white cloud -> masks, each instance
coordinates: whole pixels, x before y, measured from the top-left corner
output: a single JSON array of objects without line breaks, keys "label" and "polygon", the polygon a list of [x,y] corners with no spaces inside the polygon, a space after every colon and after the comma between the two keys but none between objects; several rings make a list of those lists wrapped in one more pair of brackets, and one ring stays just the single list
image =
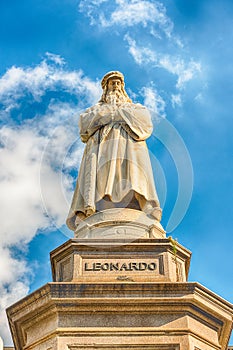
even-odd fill
[{"label": "white cloud", "polygon": [[[10,332],[6,315],[5,311],[6,307],[12,304],[18,300],[24,297],[29,292],[28,283],[24,281],[20,281],[19,278],[19,274],[12,274],[12,283],[8,284],[8,286],[0,287],[0,293],[1,297],[0,302],[0,327],[1,337],[3,338],[5,346],[6,345],[11,345],[12,343]],[[15,270],[16,272],[19,264],[18,259],[15,264]],[[13,262],[11,257],[9,260],[9,265],[13,265],[12,262]],[[21,269],[18,270],[23,274],[29,273],[25,270],[23,273]]]},{"label": "white cloud", "polygon": [[84,103],[88,102],[90,104],[94,103],[100,96],[100,88],[98,83],[92,81],[88,78],[84,76],[82,71],[69,71],[64,68],[64,60],[59,56],[47,53],[47,59],[42,60],[40,64],[34,67],[24,68],[12,66],[0,79],[0,101],[3,105],[6,112],[10,113],[13,108],[17,108],[21,105],[19,99],[23,97],[27,93],[31,94],[34,100],[39,101],[46,91],[51,90],[53,91],[60,90],[66,91],[75,95],[83,95],[85,98]]},{"label": "white cloud", "polygon": [[180,94],[173,94],[171,95],[171,99],[172,107],[175,108],[176,106],[180,106],[182,105],[182,101],[181,96]]},{"label": "white cloud", "polygon": [[[119,29],[125,31],[124,39],[128,45],[128,51],[138,65],[143,66],[143,65],[163,69],[177,77],[176,86],[177,89],[183,89],[187,82],[191,80],[199,74],[201,70],[201,65],[193,59],[187,58],[187,56],[183,51],[184,45],[182,41],[174,32],[174,26],[173,21],[169,18],[165,7],[160,1],[140,0],[117,0],[113,1],[107,0],[98,2],[94,0],[81,0],[79,10],[89,17],[91,21],[91,25],[97,25],[103,28],[114,28],[118,33]],[[143,36],[143,44],[137,44]],[[161,47],[161,40],[163,43]]]},{"label": "white cloud", "polygon": [[[64,127],[60,126],[51,137],[51,142],[52,146],[48,147],[42,162],[41,160],[45,145],[49,142],[48,136],[40,136],[26,125],[20,128],[3,128],[0,132],[0,136],[4,143],[0,155],[0,180],[1,204],[0,219],[1,223],[0,246],[0,263],[1,267],[0,272],[0,291],[1,295],[0,312],[0,323],[1,335],[9,345],[10,338],[5,315],[5,308],[28,293],[32,276],[31,267],[26,264],[25,257],[25,250],[28,244],[36,234],[39,229],[45,229],[52,228],[55,224],[58,228],[65,223],[66,216],[68,212],[68,203],[67,198],[71,197],[71,180],[67,178],[67,181],[62,181],[60,166],[66,154],[66,148],[71,141],[70,138],[73,135]],[[18,256],[14,254],[16,248],[21,252]],[[68,177],[64,174],[64,180]]]},{"label": "white cloud", "polygon": [[141,24],[145,27],[150,23],[157,24],[161,30],[165,32],[169,37],[173,29],[173,24],[166,14],[166,10],[164,6],[160,2],[154,1],[130,0],[116,0],[117,7],[115,9],[111,14],[109,20],[104,20],[102,19],[101,23],[103,27],[113,26],[114,25],[126,27],[130,27],[136,25]]},{"label": "white cloud", "polygon": [[160,117],[164,118],[166,117],[165,108],[166,107],[165,102],[161,96],[159,94],[156,88],[149,86],[150,87],[146,87],[142,88],[141,93],[144,98],[144,104],[152,113],[152,118],[156,118]]},{"label": "white cloud", "polygon": [[[80,11],[86,14],[90,19],[91,26],[97,24],[104,28],[113,26],[120,27],[130,27],[141,24],[145,27],[150,24],[157,27],[168,37],[170,37],[173,30],[173,23],[167,15],[166,13],[166,9],[162,3],[158,1],[140,0],[114,0],[114,7],[112,1],[100,1],[98,2],[94,0],[81,0],[79,7]],[[100,6],[104,3],[104,7]]]},{"label": "white cloud", "polygon": [[127,41],[128,45],[129,52],[132,56],[136,63],[140,65],[151,65],[157,68],[161,68],[172,74],[177,77],[176,89],[180,89],[184,88],[185,84],[192,79],[201,72],[201,64],[191,59],[191,60],[187,62],[182,58],[176,56],[166,55],[159,53],[157,53],[152,49],[145,46],[141,46],[137,45],[136,40],[132,39],[132,37],[127,33],[124,38]]},{"label": "white cloud", "polygon": [[131,38],[129,34],[127,34],[124,36],[124,40],[126,40],[128,44],[129,48],[129,52],[133,57],[137,64],[141,65],[143,64],[147,64],[151,62],[155,62],[158,60],[154,51],[147,47],[138,47],[135,40]]},{"label": "white cloud", "polygon": [[1,265],[0,280],[0,291],[1,295],[0,314],[1,335],[9,343],[10,339],[5,314],[5,308],[11,303],[24,296],[29,290],[30,279],[24,277],[29,274],[29,270],[24,259],[13,255],[12,247],[18,247],[23,251],[28,243],[34,236],[38,228],[48,226],[48,221],[44,215],[41,203],[40,195],[39,178],[38,179],[39,169],[40,153],[42,145],[42,138],[38,137],[28,130],[21,130],[17,129],[3,128],[0,132],[0,136],[3,141],[3,147],[0,154],[0,178],[1,206],[0,217],[1,223],[0,246]]},{"label": "white cloud", "polygon": [[[47,58],[35,67],[11,67],[0,79],[0,103],[5,106],[0,115],[3,121],[8,121],[8,125],[3,126],[0,130],[1,147],[0,152],[0,180],[1,204],[0,219],[1,223],[0,244],[0,296],[0,336],[4,338],[5,344],[10,344],[11,340],[5,314],[5,308],[27,294],[33,277],[32,268],[26,261],[27,244],[33,239],[39,229],[46,229],[63,225],[69,208],[69,200],[71,196],[73,180],[69,174],[67,168],[77,168],[81,158],[82,147],[78,137],[78,129],[77,122],[80,109],[97,101],[100,95],[100,88],[98,84],[85,77],[81,71],[70,71],[66,69],[64,60],[59,56],[47,53]],[[59,97],[52,99],[45,109],[30,110],[31,116],[23,115],[22,100],[37,101],[38,105],[48,91],[66,92],[71,98],[70,102],[59,101]],[[18,114],[22,114],[22,121],[16,123],[10,114],[17,108]]]},{"label": "white cloud", "polygon": [[54,54],[49,52],[46,52],[45,57],[46,55],[46,59],[47,63],[49,61],[53,62],[58,65],[63,66],[61,65],[65,65],[65,61],[64,58],[63,58],[59,55]]},{"label": "white cloud", "polygon": [[[118,31],[120,28],[127,31],[124,36],[124,39],[127,43],[129,52],[137,64],[142,65],[152,65],[157,68],[161,68],[177,77],[176,88],[181,90],[188,81],[192,80],[201,70],[201,64],[192,59],[186,58],[185,54],[181,51],[184,47],[182,40],[174,33],[174,24],[167,14],[165,6],[160,1],[140,0],[119,0],[111,1],[107,0],[98,2],[93,0],[81,0],[79,10],[89,17],[91,21],[91,25],[97,25],[103,28],[113,28]],[[137,43],[138,33],[137,29],[140,29],[140,39],[143,29],[143,46]],[[171,52],[171,45],[174,53],[170,54],[165,53],[167,48],[167,52]],[[156,40],[160,43],[155,50]],[[163,47],[160,46],[163,39]]]},{"label": "white cloud", "polygon": [[84,13],[90,20],[90,24],[93,25],[94,25],[99,22],[99,8],[103,3],[105,4],[110,0],[81,0],[79,4],[79,11]]},{"label": "white cloud", "polygon": [[27,266],[25,261],[20,260],[14,257],[13,253],[9,249],[2,246],[1,243],[0,248],[1,263],[0,276],[0,315],[0,331],[1,337],[5,340],[5,344],[11,344],[11,336],[10,338],[8,323],[5,311],[6,307],[10,305],[16,301],[16,299],[19,299],[25,296],[29,291],[29,281],[31,276],[31,272]]},{"label": "white cloud", "polygon": [[193,77],[201,71],[201,64],[192,60],[188,62],[186,62],[182,59],[177,57],[171,57],[167,55],[163,55],[165,56],[161,56],[157,65],[165,69],[171,73],[177,76],[177,85],[176,83],[177,88],[183,88],[186,82],[190,81]]},{"label": "white cloud", "polygon": [[[44,141],[44,137],[37,136],[34,132],[26,129],[18,129],[2,128],[0,134],[1,138],[5,140],[0,157],[0,191],[2,195],[2,208],[0,213],[1,227],[1,234],[0,243],[7,246],[16,243],[15,239],[17,234],[17,240],[19,244],[28,242],[34,235],[37,228],[47,224],[43,216],[43,212],[40,205],[40,191],[38,174],[40,169],[40,159]],[[11,220],[6,219],[11,215]]]},{"label": "white cloud", "polygon": [[[89,17],[91,21],[91,25],[97,25],[102,28],[112,28],[118,32],[120,28],[124,34],[124,39],[127,43],[129,53],[138,65],[148,67],[153,67],[163,69],[176,77],[176,88],[180,90],[184,88],[187,82],[191,80],[199,74],[201,70],[201,65],[193,59],[187,58],[187,54],[183,52],[184,45],[182,41],[174,32],[174,25],[172,20],[168,17],[165,6],[160,1],[140,0],[119,0],[111,1],[107,0],[98,2],[93,0],[81,0],[79,10]],[[143,36],[143,44],[139,44],[139,42]]]},{"label": "white cloud", "polygon": [[198,93],[195,97],[194,100],[200,102],[198,103],[203,103],[204,101],[203,93],[202,92]]}]

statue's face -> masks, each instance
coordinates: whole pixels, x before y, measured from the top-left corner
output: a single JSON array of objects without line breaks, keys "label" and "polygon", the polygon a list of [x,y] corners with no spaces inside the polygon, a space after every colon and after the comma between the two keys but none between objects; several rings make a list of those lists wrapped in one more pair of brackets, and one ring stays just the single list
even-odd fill
[{"label": "statue's face", "polygon": [[115,77],[108,79],[108,94],[109,92],[113,92],[117,91],[121,92],[121,86],[122,84],[121,79],[117,78],[113,78]]}]

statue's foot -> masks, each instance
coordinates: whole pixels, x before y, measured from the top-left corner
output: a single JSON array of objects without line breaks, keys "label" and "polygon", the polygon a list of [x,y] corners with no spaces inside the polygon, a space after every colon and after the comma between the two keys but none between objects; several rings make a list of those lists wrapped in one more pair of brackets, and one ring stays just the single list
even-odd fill
[{"label": "statue's foot", "polygon": [[89,206],[85,208],[85,213],[86,217],[88,217],[94,214],[95,212],[92,207]]},{"label": "statue's foot", "polygon": [[152,216],[158,221],[160,222],[162,217],[162,211],[160,207],[155,207],[150,214]]},{"label": "statue's foot", "polygon": [[76,228],[85,218],[86,220],[86,215],[82,212],[78,212],[76,216],[75,223]]},{"label": "statue's foot", "polygon": [[81,211],[76,214],[75,225],[76,227],[84,220],[88,217],[94,214],[95,213],[92,207],[86,207],[85,209],[85,213],[81,212]]},{"label": "statue's foot", "polygon": [[154,218],[158,221],[160,222],[161,220],[162,215],[162,211],[160,207],[153,207],[150,203],[146,203],[144,207],[143,206],[143,211],[148,215],[152,216]]}]

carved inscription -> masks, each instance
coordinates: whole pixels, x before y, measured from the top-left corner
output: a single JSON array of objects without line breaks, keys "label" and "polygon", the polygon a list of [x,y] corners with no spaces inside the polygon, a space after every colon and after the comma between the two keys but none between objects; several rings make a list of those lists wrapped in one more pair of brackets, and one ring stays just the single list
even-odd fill
[{"label": "carved inscription", "polygon": [[94,344],[96,345],[88,344],[74,344],[72,345],[68,345],[69,350],[78,350],[82,349],[97,350],[99,349],[104,350],[111,350],[115,349],[120,350],[126,350],[130,349],[137,350],[180,350],[180,346],[177,344],[178,345],[168,344],[164,345],[148,344],[139,345],[133,344],[124,345],[120,344],[113,344],[110,346],[106,344]]},{"label": "carved inscription", "polygon": [[90,263],[86,262],[84,265],[84,271],[135,271],[155,271],[157,268],[157,264],[154,262],[113,262],[94,262]]}]

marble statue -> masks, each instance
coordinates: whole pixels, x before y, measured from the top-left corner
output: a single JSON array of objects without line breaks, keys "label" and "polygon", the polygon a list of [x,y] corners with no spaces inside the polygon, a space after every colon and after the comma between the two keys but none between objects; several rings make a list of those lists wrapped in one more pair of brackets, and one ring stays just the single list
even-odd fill
[{"label": "marble statue", "polygon": [[155,187],[149,155],[145,140],[151,135],[153,128],[149,111],[141,104],[132,102],[125,91],[123,74],[117,71],[111,71],[104,76],[101,83],[103,91],[100,101],[80,115],[79,126],[81,139],[86,145],[82,160],[67,222],[68,228],[75,230],[81,221],[96,212],[112,208],[130,208],[142,211],[157,221],[161,221],[161,210]]}]

